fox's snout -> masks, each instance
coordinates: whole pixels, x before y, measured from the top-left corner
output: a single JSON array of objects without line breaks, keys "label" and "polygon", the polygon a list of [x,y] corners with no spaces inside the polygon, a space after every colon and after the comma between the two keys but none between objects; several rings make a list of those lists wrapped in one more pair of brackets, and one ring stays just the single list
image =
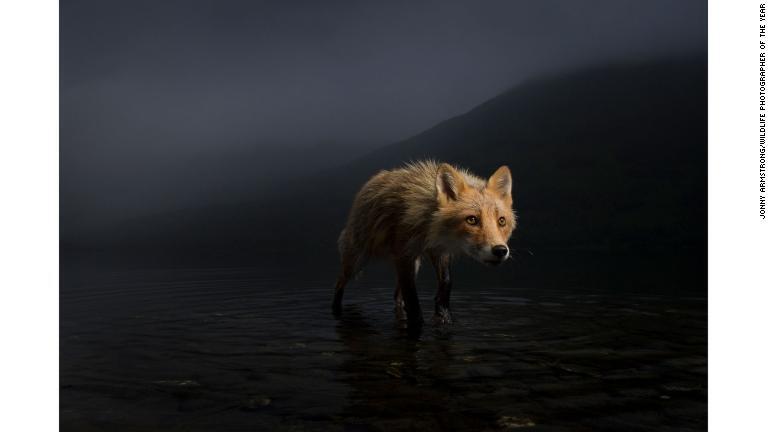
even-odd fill
[{"label": "fox's snout", "polygon": [[509,251],[506,245],[496,245],[491,248],[492,254],[496,257],[501,260],[505,260],[508,256]]},{"label": "fox's snout", "polygon": [[498,244],[494,245],[490,245],[475,249],[475,253],[468,254],[484,264],[493,265],[499,265],[508,259],[509,255],[509,249],[506,244]]}]

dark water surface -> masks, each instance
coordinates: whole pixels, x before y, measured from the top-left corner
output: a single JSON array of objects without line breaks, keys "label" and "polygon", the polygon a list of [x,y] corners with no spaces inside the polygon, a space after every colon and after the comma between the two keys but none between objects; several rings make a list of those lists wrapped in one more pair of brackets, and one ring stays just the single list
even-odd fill
[{"label": "dark water surface", "polygon": [[[703,294],[641,294],[602,289],[545,289],[532,286],[516,288],[484,282],[480,287],[458,277],[452,304],[457,322],[448,328],[426,324],[421,332],[409,331],[396,323],[392,309],[392,276],[369,275],[349,288],[343,317],[337,320],[330,314],[333,274],[306,272],[299,268],[187,268],[135,270],[75,269],[63,272],[61,294],[60,418],[62,430],[181,430],[274,431],[335,430],[353,431],[428,430],[471,430],[666,431],[705,430],[707,393],[706,300]],[[419,281],[425,317],[432,313],[433,280]]]}]

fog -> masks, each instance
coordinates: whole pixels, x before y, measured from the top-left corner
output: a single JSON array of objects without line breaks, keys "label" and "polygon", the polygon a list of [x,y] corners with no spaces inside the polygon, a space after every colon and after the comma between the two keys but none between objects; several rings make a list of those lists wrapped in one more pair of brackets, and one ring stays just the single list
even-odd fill
[{"label": "fog", "polygon": [[280,185],[283,178],[307,176],[319,170],[339,166],[376,147],[399,141],[463,112],[521,82],[536,76],[598,63],[678,55],[706,51],[706,1],[559,1],[419,2],[201,2],[197,1],[135,2],[66,1],[61,3],[61,200],[62,234],[68,236],[145,214],[218,202],[244,200]]}]

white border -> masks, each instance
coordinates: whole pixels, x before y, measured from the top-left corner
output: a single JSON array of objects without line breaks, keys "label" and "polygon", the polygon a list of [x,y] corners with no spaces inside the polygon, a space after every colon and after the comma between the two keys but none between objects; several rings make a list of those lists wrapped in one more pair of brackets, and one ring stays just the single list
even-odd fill
[{"label": "white border", "polygon": [[49,431],[58,429],[59,388],[58,381],[58,89],[58,5],[56,1],[0,1],[0,351],[0,417],[1,431]]},{"label": "white border", "polygon": [[[768,406],[768,367],[768,319],[768,261],[768,223],[758,218],[758,163],[759,5],[758,1],[740,2],[719,0],[709,2],[709,326],[709,418],[711,431],[752,431],[766,428],[765,411]],[[702,127],[699,119],[691,119],[691,127]]]},{"label": "white border", "polygon": [[[58,301],[58,6],[56,1],[0,2],[0,161],[0,334],[2,350],[0,370],[0,401],[3,430],[54,430],[58,428]],[[768,224],[757,219],[756,208],[757,76],[758,3],[718,0],[709,2],[709,193],[710,411],[710,431],[757,430],[765,426],[764,411],[767,405],[768,315]],[[704,119],[687,119],[691,128],[704,127]]]}]

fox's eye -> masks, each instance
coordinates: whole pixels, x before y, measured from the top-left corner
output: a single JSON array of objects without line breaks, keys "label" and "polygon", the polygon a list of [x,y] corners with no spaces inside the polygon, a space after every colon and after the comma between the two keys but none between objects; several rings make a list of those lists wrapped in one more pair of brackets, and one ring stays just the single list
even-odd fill
[{"label": "fox's eye", "polygon": [[500,217],[498,220],[498,222],[500,226],[504,226],[506,225],[506,221],[505,217]]},{"label": "fox's eye", "polygon": [[466,218],[466,222],[471,225],[476,225],[478,222],[478,218],[475,216],[469,216]]}]

